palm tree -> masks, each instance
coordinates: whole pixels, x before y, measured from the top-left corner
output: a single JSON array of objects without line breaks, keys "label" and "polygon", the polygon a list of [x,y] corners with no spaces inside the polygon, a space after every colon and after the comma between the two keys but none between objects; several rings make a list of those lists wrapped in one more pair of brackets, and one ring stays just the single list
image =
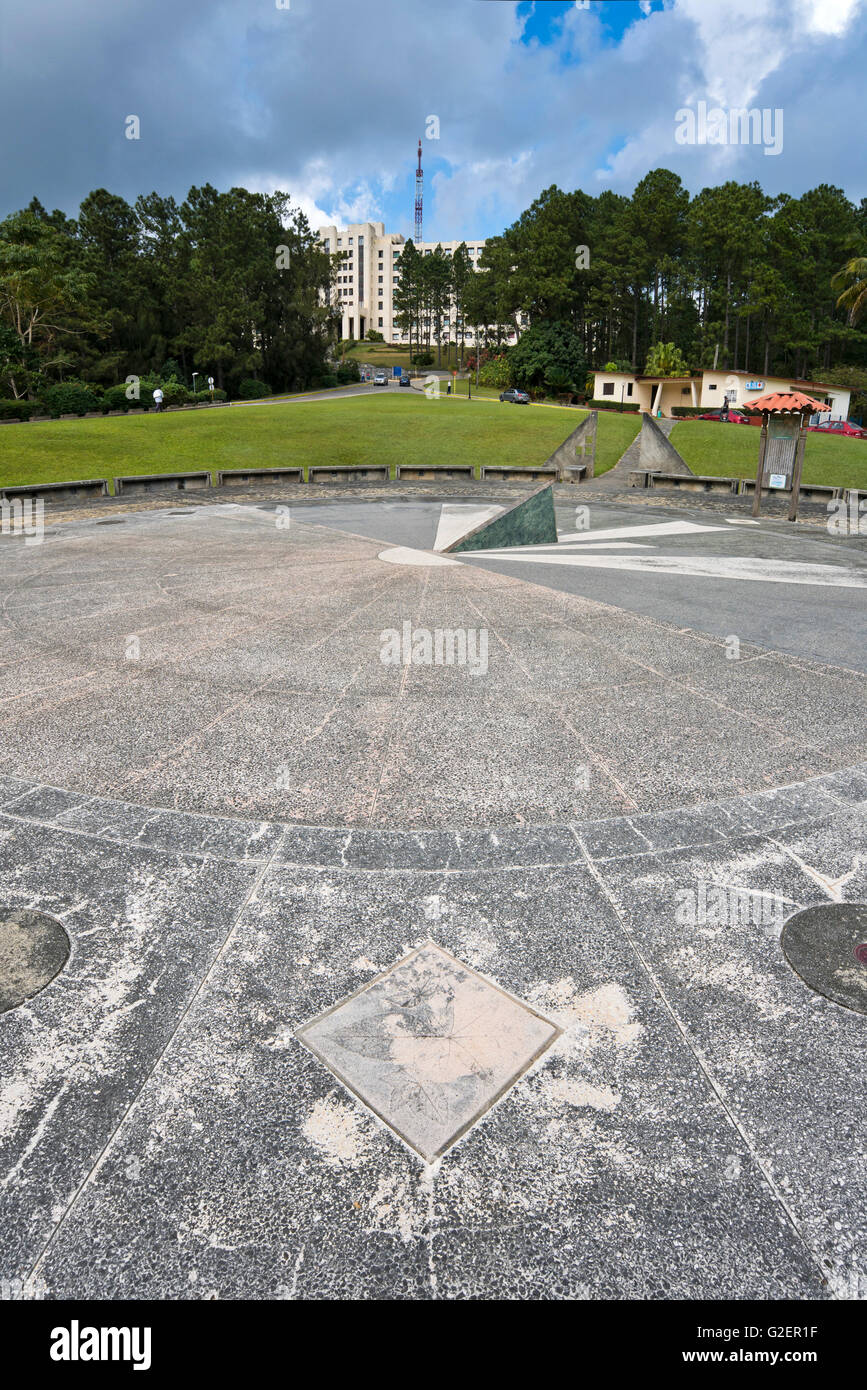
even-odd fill
[{"label": "palm tree", "polygon": [[837,306],[848,309],[848,322],[850,326],[856,325],[867,308],[867,256],[859,256],[850,259],[840,271],[832,277],[831,284],[834,289],[843,289],[837,300]]}]

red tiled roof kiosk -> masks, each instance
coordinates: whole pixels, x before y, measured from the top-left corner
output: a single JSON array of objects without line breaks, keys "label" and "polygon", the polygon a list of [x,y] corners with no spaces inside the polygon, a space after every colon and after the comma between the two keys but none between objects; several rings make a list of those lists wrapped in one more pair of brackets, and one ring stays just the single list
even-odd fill
[{"label": "red tiled roof kiosk", "polygon": [[769,394],[744,403],[743,409],[748,412],[762,412],[762,423],[752,516],[759,516],[763,487],[791,491],[788,520],[796,521],[806,435],[806,423],[810,416],[816,413],[830,410],[830,406],[800,392]]}]

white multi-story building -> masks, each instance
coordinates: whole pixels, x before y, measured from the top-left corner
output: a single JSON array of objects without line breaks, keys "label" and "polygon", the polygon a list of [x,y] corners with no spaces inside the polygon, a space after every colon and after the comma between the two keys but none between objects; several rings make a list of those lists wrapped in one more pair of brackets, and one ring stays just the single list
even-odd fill
[{"label": "white multi-story building", "polygon": [[[382,222],[364,222],[345,227],[327,226],[318,229],[318,238],[331,255],[346,254],[338,273],[335,301],[341,311],[341,337],[363,339],[371,328],[380,332],[387,343],[404,344],[409,336],[394,323],[393,293],[400,276],[400,258],[405,239],[401,234],[387,233]],[[458,240],[419,243],[416,249],[421,255],[430,255],[439,244],[448,256],[462,243]],[[464,238],[471,264],[477,269],[485,244],[485,239]],[[456,341],[460,334],[460,325],[453,313],[442,325],[443,341]],[[463,341],[473,342],[472,328],[466,327]]]}]

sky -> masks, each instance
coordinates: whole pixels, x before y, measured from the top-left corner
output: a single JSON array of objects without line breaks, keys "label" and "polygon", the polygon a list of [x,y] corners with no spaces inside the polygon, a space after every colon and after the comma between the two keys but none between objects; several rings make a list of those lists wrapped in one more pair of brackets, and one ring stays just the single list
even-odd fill
[{"label": "sky", "polygon": [[[0,187],[0,218],[38,198],[74,216],[84,195],[101,186],[130,200],[153,189],[182,199],[192,184],[288,192],[313,225],[375,219],[392,231],[412,235],[416,145],[422,140],[425,240],[486,237],[502,232],[546,187],[629,193],[648,170],[661,166],[677,172],[691,192],[727,179],[758,180],[767,192],[797,194],[821,182],[836,184],[856,202],[867,195],[863,75],[867,68],[867,0],[459,0],[109,0],[0,0],[0,127],[4,131]],[[754,107],[768,112],[767,140],[709,144],[697,126],[692,144],[681,111],[697,112],[702,101],[710,108]],[[127,137],[136,116],[139,139]]]}]

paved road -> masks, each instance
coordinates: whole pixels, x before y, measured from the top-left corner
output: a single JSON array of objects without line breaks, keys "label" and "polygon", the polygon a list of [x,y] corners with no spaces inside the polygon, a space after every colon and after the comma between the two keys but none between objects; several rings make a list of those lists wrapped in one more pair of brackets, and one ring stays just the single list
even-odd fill
[{"label": "paved road", "polygon": [[[306,393],[295,396],[284,396],[261,400],[241,401],[232,402],[232,408],[250,406],[303,404],[322,401],[331,401],[361,395],[384,394],[384,387],[374,387],[372,383],[363,382],[347,386]],[[385,390],[401,389],[398,387],[389,387]]]}]

